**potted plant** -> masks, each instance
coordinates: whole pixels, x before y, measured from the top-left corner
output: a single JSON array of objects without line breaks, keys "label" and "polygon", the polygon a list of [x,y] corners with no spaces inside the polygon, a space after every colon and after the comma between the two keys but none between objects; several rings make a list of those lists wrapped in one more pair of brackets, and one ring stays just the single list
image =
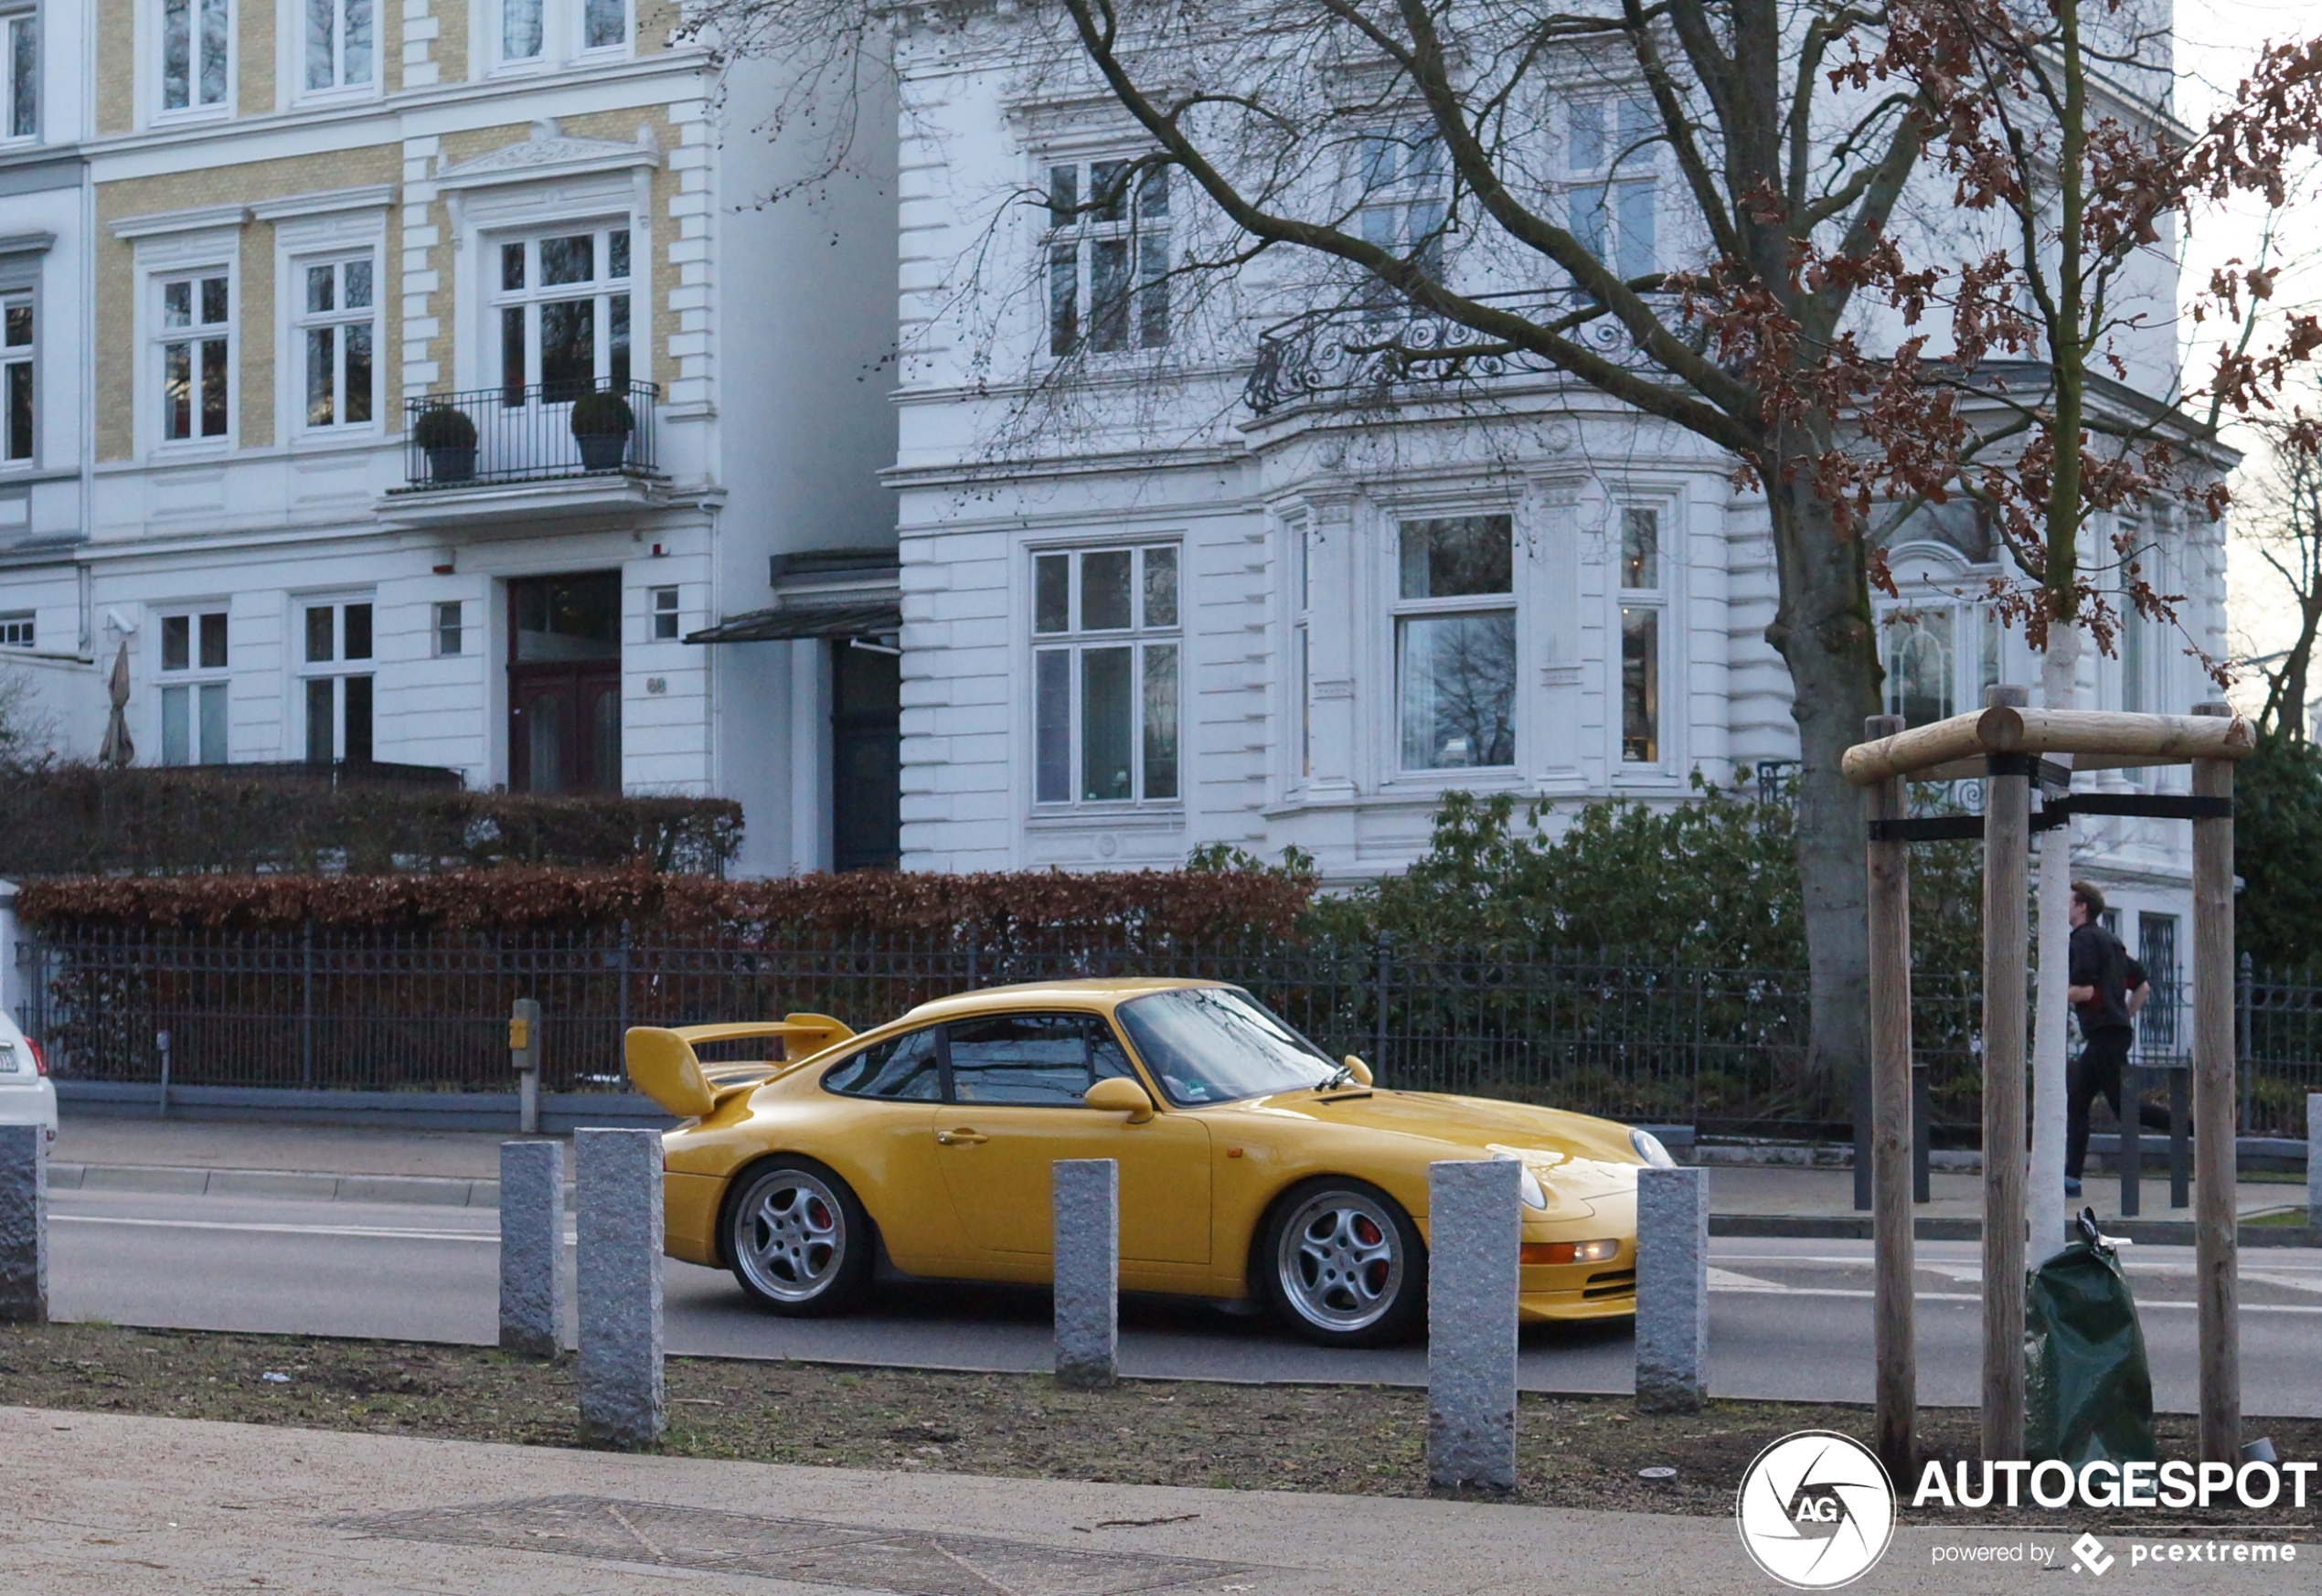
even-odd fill
[{"label": "potted plant", "polygon": [[580,450],[584,469],[591,472],[616,470],[622,466],[629,437],[635,426],[635,415],[623,397],[612,391],[591,391],[581,395],[574,401],[570,422],[570,430]]},{"label": "potted plant", "polygon": [[429,479],[439,484],[472,480],[475,473],[477,431],[474,420],[463,411],[447,404],[431,404],[422,407],[412,426],[412,441],[427,456]]}]

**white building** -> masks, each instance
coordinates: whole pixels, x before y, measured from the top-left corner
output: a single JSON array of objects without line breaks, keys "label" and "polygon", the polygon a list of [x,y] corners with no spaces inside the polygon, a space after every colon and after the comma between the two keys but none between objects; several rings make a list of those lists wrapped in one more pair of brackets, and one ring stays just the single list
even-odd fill
[{"label": "white building", "polygon": [[95,0],[6,15],[16,79],[0,158],[0,279],[11,423],[0,446],[0,645],[32,670],[68,753],[93,755],[104,727],[103,676],[127,644],[132,736],[146,762],[348,761],[453,768],[474,786],[730,794],[749,812],[748,867],[775,871],[830,863],[832,664],[849,657],[794,616],[807,641],[708,650],[683,640],[721,617],[772,607],[778,561],[815,549],[892,549],[891,508],[876,480],[893,436],[881,375],[892,341],[893,197],[879,180],[762,208],[785,175],[745,109],[768,90],[748,74],[726,85],[651,0]]}]

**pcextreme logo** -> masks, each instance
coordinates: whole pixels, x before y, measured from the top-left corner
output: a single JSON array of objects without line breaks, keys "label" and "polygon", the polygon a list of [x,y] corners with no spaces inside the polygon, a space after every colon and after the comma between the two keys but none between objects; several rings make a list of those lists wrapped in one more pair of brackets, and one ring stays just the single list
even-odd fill
[{"label": "pcextreme logo", "polygon": [[2092,1575],[2101,1577],[2114,1566],[2117,1559],[2106,1551],[2103,1543],[2091,1533],[2084,1532],[2071,1547],[2077,1566]]},{"label": "pcextreme logo", "polygon": [[1892,1484],[1877,1456],[1849,1436],[1810,1430],[1785,1436],[1762,1452],[1746,1472],[1737,1495],[1736,1516],[1742,1544],[1754,1562],[1770,1577],[1795,1589],[1819,1591],[1851,1583],[1880,1560],[1894,1528],[1896,1500]]}]

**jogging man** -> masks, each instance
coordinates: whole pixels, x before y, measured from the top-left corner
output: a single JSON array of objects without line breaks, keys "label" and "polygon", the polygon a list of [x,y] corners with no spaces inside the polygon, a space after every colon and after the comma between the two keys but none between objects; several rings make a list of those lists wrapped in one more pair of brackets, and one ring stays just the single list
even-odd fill
[{"label": "jogging man", "polygon": [[[2067,1133],[2065,1195],[2078,1197],[2089,1135],[2089,1113],[2095,1097],[2104,1095],[2117,1119],[2122,1117],[2123,1072],[2134,1037],[2133,1020],[2151,995],[2147,974],[2100,920],[2105,906],[2101,890],[2088,882],[2073,882],[2072,891],[2068,995],[2078,1014],[2085,1045],[2068,1074]],[[2143,1125],[2167,1131],[2171,1123],[2167,1108],[2140,1101],[2136,1106]]]}]

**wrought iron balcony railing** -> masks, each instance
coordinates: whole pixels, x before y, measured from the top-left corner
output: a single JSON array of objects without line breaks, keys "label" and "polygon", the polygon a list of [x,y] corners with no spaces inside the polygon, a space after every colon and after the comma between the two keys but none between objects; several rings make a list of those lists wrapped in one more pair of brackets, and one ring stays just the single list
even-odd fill
[{"label": "wrought iron balcony railing", "polygon": [[406,399],[407,490],[434,490],[598,474],[658,475],[655,437],[658,387],[650,383],[602,381],[594,384],[569,382],[421,395]]}]

